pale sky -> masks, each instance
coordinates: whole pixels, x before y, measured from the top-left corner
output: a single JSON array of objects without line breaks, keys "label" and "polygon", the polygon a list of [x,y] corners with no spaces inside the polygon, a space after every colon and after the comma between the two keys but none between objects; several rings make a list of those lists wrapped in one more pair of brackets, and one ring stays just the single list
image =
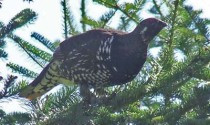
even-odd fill
[{"label": "pale sky", "polygon": [[[62,8],[60,4],[60,0],[35,0],[31,3],[26,2],[22,2],[22,0],[2,0],[2,7],[0,10],[0,20],[7,24],[9,20],[22,10],[26,8],[30,8],[34,11],[38,13],[38,18],[33,24],[29,24],[16,30],[15,33],[22,38],[36,45],[37,41],[30,38],[31,32],[36,32],[40,33],[47,38],[52,41],[58,40],[63,41],[62,16]],[[0,59],[0,75],[6,76],[5,72],[9,73],[11,70],[5,67],[5,62],[13,62],[24,66],[30,69],[33,69],[33,71],[40,72],[42,68],[34,64],[25,54],[21,53],[22,50],[10,40],[8,40],[6,51],[9,52],[9,57],[7,60],[3,59],[4,60]],[[199,2],[196,0],[188,0],[187,4],[193,5],[195,9],[202,9],[204,12],[201,17],[210,18],[210,0],[203,0]],[[88,2],[86,9],[88,16],[96,19],[103,13],[107,11],[108,9],[95,3]],[[80,0],[70,0],[70,5],[71,10],[76,17],[75,22],[79,22],[80,10]],[[6,112],[10,112],[15,110],[17,111],[21,109],[16,107],[18,107],[18,103],[13,101],[12,104],[13,109],[11,106],[11,102],[3,106],[3,107]],[[117,26],[118,20],[119,15],[116,15],[110,22],[110,26],[115,27]],[[121,2],[131,2],[134,0],[121,0]],[[150,17],[151,15],[144,13],[144,18]],[[0,101],[0,107],[2,105]],[[21,76],[18,77],[21,79]],[[40,47],[44,49],[44,47]],[[91,1],[93,0],[86,0]]]}]

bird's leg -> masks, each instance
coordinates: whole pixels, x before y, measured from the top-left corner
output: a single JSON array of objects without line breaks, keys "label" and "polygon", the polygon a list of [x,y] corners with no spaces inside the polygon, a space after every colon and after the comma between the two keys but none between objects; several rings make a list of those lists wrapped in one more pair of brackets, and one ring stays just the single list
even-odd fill
[{"label": "bird's leg", "polygon": [[115,88],[115,91],[111,92],[107,91],[103,88],[101,87],[97,87],[99,88],[95,88],[95,92],[98,97],[97,99],[97,103],[100,105],[105,105],[109,103],[110,101],[111,100],[115,98],[117,93],[118,93],[119,90],[120,92],[121,87],[119,87]]},{"label": "bird's leg", "polygon": [[113,96],[111,95],[113,94],[108,91],[110,90],[106,90],[105,87],[96,86],[94,90],[94,91],[97,96],[97,104],[100,105],[104,105],[105,103],[105,105],[111,100]]},{"label": "bird's leg", "polygon": [[90,91],[87,85],[85,84],[80,84],[80,94],[84,102],[89,103],[89,102],[90,98],[89,100],[90,96]]},{"label": "bird's leg", "polygon": [[101,97],[105,97],[109,94],[108,93],[104,88],[100,87],[97,87],[93,90],[95,91],[95,95],[100,98]]},{"label": "bird's leg", "polygon": [[80,94],[83,99],[84,104],[87,106],[91,105],[95,102],[96,98],[96,97],[90,90],[88,85],[86,84],[80,84]]}]

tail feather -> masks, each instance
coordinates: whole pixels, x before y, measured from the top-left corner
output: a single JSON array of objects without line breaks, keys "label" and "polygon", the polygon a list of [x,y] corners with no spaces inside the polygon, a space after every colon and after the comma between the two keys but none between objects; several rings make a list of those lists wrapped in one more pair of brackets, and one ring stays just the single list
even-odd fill
[{"label": "tail feather", "polygon": [[19,94],[20,97],[24,97],[30,99],[28,100],[32,100],[40,96],[41,96],[46,93],[58,84],[59,76],[57,71],[57,67],[59,62],[57,61],[53,61],[47,65],[33,82],[24,88],[23,89]]}]

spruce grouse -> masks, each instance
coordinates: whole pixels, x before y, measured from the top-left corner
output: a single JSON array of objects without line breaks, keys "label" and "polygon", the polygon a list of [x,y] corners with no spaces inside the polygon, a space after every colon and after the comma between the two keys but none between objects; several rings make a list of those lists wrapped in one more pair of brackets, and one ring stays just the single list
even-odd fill
[{"label": "spruce grouse", "polygon": [[88,31],[79,35],[74,36],[67,39],[63,41],[54,53],[52,61],[48,64],[34,81],[20,92],[19,94],[21,97],[25,97],[29,99],[34,99],[44,94],[50,90],[54,87],[59,84],[73,84],[86,85],[94,87],[105,87],[124,84],[134,79],[141,69],[146,60],[147,53],[147,49],[149,42],[167,25],[164,22],[155,18],[149,18],[144,20],[130,33],[123,32],[114,30],[98,29]]}]

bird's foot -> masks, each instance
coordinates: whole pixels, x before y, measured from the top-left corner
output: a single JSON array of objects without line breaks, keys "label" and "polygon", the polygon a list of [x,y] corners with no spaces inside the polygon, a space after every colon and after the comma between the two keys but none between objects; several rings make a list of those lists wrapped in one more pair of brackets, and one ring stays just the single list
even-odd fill
[{"label": "bird's foot", "polygon": [[87,85],[80,85],[80,94],[82,98],[84,106],[84,107],[88,107],[93,106],[97,103],[97,98],[95,94],[91,92]]}]

